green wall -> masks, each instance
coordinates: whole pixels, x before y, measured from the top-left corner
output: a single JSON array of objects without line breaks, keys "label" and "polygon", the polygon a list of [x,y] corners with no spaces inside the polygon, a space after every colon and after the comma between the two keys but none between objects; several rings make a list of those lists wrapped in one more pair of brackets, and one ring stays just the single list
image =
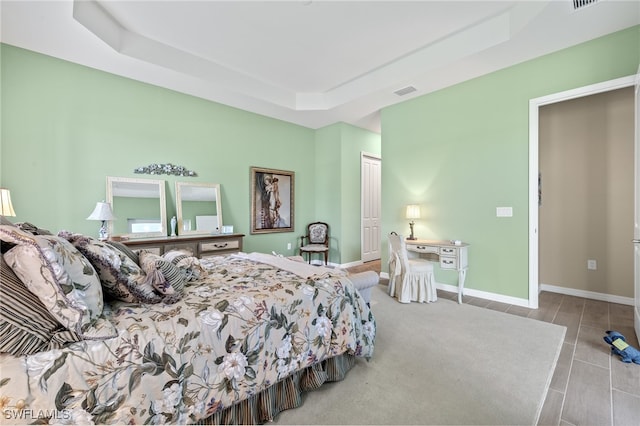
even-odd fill
[{"label": "green wall", "polygon": [[380,135],[343,123],[338,123],[318,130],[316,134],[316,164],[318,177],[315,187],[317,220],[327,222],[330,226],[331,245],[330,262],[343,264],[361,260],[361,174],[360,164],[362,152],[381,155]]},{"label": "green wall", "polygon": [[[359,158],[340,159],[345,147],[369,147],[371,138],[380,152],[380,135],[344,124],[337,125],[338,135],[335,140],[325,140],[318,131],[262,116],[100,71],[4,44],[0,44],[1,102],[0,185],[10,188],[17,216],[12,221],[28,221],[53,231],[65,229],[97,236],[98,224],[86,220],[97,202],[106,198],[106,176],[162,179],[166,180],[167,220],[176,214],[175,181],[220,183],[224,225],[234,225],[234,231],[246,234],[244,250],[298,254],[296,248],[308,222],[324,218],[337,230],[333,261],[351,262],[360,258],[342,254],[338,241],[342,238],[341,221],[343,215],[331,201],[343,192],[350,197],[359,192],[359,180],[327,186],[335,178],[336,160],[340,168],[359,169]],[[250,235],[250,166],[280,169],[295,172],[295,232]],[[198,173],[196,178],[133,174],[134,168],[153,163],[170,163],[183,166]],[[322,205],[315,196],[326,191],[330,202]],[[352,239],[353,229],[349,229],[343,237]],[[350,212],[359,216],[359,208]]]},{"label": "green wall", "polygon": [[[517,298],[528,299],[528,118],[530,99],[599,82],[635,74],[638,68],[640,52],[640,26],[632,28],[496,72],[420,97],[386,108],[382,112],[382,151],[383,235],[395,231],[408,235],[408,221],[402,216],[405,204],[420,204],[423,217],[416,221],[415,232],[419,238],[458,239],[471,243],[466,287]],[[446,271],[435,271],[438,281],[455,285],[458,276]],[[513,218],[496,218],[496,207],[513,206]],[[383,243],[383,265],[388,254]]]},{"label": "green wall", "polygon": [[[2,110],[1,183],[10,189],[17,216],[14,221],[28,221],[52,230],[66,229],[97,236],[97,224],[85,220],[97,202],[105,198],[106,176],[162,178],[167,181],[167,218],[175,215],[175,180],[220,183],[224,223],[233,226],[235,231],[246,234],[245,250],[286,252],[286,242],[294,243],[302,228],[314,216],[315,200],[313,194],[315,179],[314,144],[315,132],[310,129],[236,109],[3,44],[2,49]],[[296,233],[249,235],[249,191],[250,165],[295,171],[296,175]],[[137,175],[133,173],[134,168],[152,163],[171,163],[181,165],[199,173],[197,178]]]}]

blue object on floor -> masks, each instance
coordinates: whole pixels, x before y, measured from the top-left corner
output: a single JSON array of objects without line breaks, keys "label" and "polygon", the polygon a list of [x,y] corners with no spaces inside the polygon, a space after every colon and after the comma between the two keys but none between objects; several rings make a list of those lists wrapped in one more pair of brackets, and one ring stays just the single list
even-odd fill
[{"label": "blue object on floor", "polygon": [[605,342],[611,345],[611,352],[621,357],[622,362],[629,363],[634,362],[632,363],[640,364],[640,351],[627,343],[625,337],[619,332],[610,330],[605,332],[608,334],[603,338]]}]

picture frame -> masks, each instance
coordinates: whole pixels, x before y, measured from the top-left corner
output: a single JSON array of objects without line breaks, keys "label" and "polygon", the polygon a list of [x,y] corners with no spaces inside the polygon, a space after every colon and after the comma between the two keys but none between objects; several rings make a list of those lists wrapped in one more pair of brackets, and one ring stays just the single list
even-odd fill
[{"label": "picture frame", "polygon": [[257,167],[250,167],[251,200],[251,219],[250,234],[256,234],[282,232],[294,232],[294,206],[295,184],[295,172]]}]

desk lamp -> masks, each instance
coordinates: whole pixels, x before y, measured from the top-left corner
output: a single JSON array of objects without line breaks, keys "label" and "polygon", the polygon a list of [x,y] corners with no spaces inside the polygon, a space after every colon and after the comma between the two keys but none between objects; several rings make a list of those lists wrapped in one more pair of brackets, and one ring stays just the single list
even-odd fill
[{"label": "desk lamp", "polygon": [[9,189],[4,188],[0,188],[0,215],[5,216],[16,216],[15,212],[12,205],[10,193]]},{"label": "desk lamp", "polygon": [[407,219],[411,219],[409,223],[411,232],[409,237],[406,239],[410,240],[414,240],[418,239],[414,236],[414,223],[415,225],[414,219],[420,219],[420,205],[407,205],[406,210],[406,215]]},{"label": "desk lamp", "polygon": [[110,204],[103,201],[104,202],[97,202],[96,206],[94,210],[86,220],[97,220],[102,222],[99,232],[99,240],[103,241],[108,239],[108,232],[106,224],[106,221],[117,219],[113,214]]}]

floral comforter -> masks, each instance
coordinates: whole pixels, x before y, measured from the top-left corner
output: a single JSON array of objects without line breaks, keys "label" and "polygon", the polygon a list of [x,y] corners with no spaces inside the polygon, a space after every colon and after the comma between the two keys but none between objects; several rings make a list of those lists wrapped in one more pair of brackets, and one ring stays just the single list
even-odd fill
[{"label": "floral comforter", "polygon": [[108,305],[111,320],[119,331],[119,337],[104,341],[82,341],[61,349],[19,358],[0,355],[0,402],[2,423],[123,424],[182,424],[195,422],[258,393],[294,372],[331,357],[345,353],[367,358],[373,356],[375,323],[372,313],[346,276],[339,271],[321,278],[305,279],[269,265],[235,257],[215,257],[202,261],[208,271],[207,277],[187,285],[184,298],[175,304],[137,305],[119,302]]}]

